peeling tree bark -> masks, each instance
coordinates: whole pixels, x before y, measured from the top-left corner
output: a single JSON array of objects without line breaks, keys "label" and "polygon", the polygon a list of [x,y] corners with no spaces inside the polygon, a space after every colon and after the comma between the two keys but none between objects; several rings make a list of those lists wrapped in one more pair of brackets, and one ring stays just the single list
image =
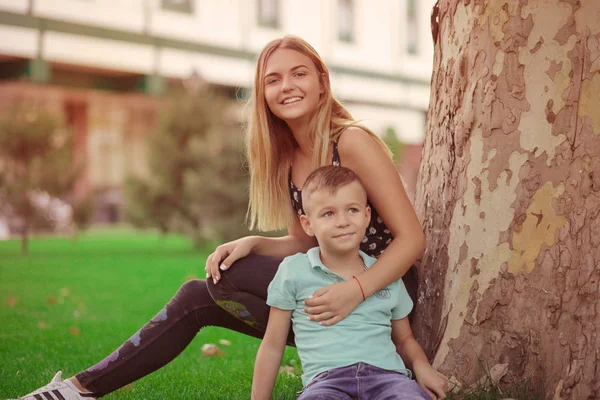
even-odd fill
[{"label": "peeling tree bark", "polygon": [[427,131],[415,203],[429,243],[422,261],[422,281],[414,330],[440,371],[471,383],[481,374],[480,361],[487,364],[510,363],[505,380],[535,377],[545,380],[545,390],[556,399],[600,399],[600,298],[600,0],[529,0],[511,1],[489,0],[438,0],[437,18],[432,18],[435,47],[434,69]]}]

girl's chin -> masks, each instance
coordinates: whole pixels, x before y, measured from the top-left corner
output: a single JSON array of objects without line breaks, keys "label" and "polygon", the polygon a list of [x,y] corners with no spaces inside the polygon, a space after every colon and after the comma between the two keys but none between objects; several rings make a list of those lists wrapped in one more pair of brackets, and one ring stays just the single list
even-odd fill
[{"label": "girl's chin", "polygon": [[311,113],[308,109],[301,104],[296,105],[298,106],[290,106],[290,108],[284,108],[287,106],[284,106],[278,110],[279,112],[275,115],[279,118],[285,121],[291,121],[301,119],[299,118],[304,118],[310,115]]},{"label": "girl's chin", "polygon": [[295,114],[287,113],[283,115],[280,115],[279,117],[280,119],[286,122],[290,122],[297,121],[301,119],[306,117],[308,115],[305,113],[301,113]]}]

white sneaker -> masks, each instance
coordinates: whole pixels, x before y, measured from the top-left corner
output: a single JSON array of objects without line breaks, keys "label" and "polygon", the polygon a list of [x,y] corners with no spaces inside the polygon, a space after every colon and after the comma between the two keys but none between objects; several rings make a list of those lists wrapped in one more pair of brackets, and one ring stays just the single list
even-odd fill
[{"label": "white sneaker", "polygon": [[19,400],[72,400],[95,399],[91,393],[81,393],[75,390],[64,381],[61,379],[62,371],[58,371],[57,373],[49,384],[44,386],[33,392],[19,398]]}]

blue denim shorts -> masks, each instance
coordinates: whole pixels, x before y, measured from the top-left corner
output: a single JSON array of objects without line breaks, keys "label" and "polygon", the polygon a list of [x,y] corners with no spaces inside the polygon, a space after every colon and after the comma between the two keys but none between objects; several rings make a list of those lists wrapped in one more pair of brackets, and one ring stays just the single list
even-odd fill
[{"label": "blue denim shorts", "polygon": [[299,393],[298,400],[315,400],[319,399],[336,400],[390,400],[394,399],[409,400],[432,400],[417,382],[398,372],[385,370],[363,362],[326,371],[318,375]]}]

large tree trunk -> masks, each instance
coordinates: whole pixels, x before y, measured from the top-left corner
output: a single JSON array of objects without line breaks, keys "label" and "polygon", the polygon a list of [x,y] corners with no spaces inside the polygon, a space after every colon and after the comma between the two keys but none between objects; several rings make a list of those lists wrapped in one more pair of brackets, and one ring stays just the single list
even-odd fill
[{"label": "large tree trunk", "polygon": [[429,119],[415,204],[429,242],[422,264],[422,282],[414,331],[442,372],[471,383],[481,372],[480,362],[490,365],[508,363],[509,371],[504,380],[536,377],[545,380],[545,390],[556,399],[600,399],[600,311],[600,0],[542,0],[501,1],[440,0],[438,23],[432,19],[435,53]]}]

